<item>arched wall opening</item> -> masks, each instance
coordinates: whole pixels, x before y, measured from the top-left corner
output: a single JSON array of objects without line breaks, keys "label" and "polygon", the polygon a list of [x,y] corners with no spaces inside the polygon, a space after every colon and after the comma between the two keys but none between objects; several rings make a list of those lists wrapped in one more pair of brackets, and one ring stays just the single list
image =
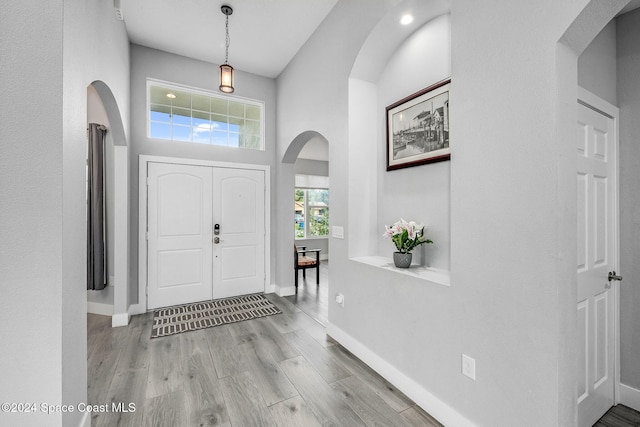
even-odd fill
[{"label": "arched wall opening", "polygon": [[[321,260],[329,260],[329,225],[328,221],[330,209],[329,148],[328,140],[321,136],[317,136],[310,139],[300,152],[294,164],[296,199],[296,227],[295,231],[296,245],[300,245],[321,250]],[[306,191],[307,199],[305,203],[303,195]]]},{"label": "arched wall opening", "polygon": [[92,314],[113,315],[114,292],[113,279],[114,275],[113,250],[114,231],[113,222],[114,217],[113,186],[114,171],[113,167],[114,141],[109,119],[103,101],[93,85],[88,85],[87,90],[87,123],[97,123],[103,125],[107,128],[104,139],[104,168],[105,228],[105,258],[107,286],[102,290],[98,291],[88,290],[87,295],[87,311]]},{"label": "arched wall opening", "polygon": [[303,132],[298,135],[292,140],[283,156],[282,163],[288,163],[292,164],[297,160],[300,153],[308,142],[313,139],[320,139],[324,141],[328,144],[328,142],[324,136],[318,132],[312,130],[308,130]]},{"label": "arched wall opening", "polygon": [[108,287],[101,291],[88,291],[88,310],[98,314],[111,315],[113,326],[127,325],[129,318],[128,311],[131,300],[129,296],[129,260],[128,239],[129,231],[128,222],[129,214],[128,181],[128,144],[119,108],[111,90],[104,82],[97,80],[87,87],[87,123],[100,123],[107,127],[105,138],[105,200],[106,246],[107,270],[106,274]]},{"label": "arched wall opening", "polygon": [[[386,172],[386,106],[451,76],[451,27],[448,2],[436,1],[405,5],[394,10],[379,23],[363,46],[354,64],[349,80],[349,145],[348,256],[355,260],[390,259],[395,247],[390,241],[380,238],[386,225],[390,225],[402,218],[425,224],[428,237],[434,241],[434,245],[424,245],[414,252],[414,263],[447,273],[450,267],[450,162],[442,162]],[[398,27],[398,15],[410,10],[414,17],[413,28]],[[381,34],[391,34],[392,43],[385,41],[381,50],[373,49],[381,40]]]},{"label": "arched wall opening", "polygon": [[[317,238],[312,237],[301,239],[296,239],[294,225],[298,224],[295,217],[295,212],[290,208],[294,201],[296,187],[315,188],[319,189],[326,188],[330,195],[329,175],[329,141],[320,133],[313,130],[307,130],[297,135],[289,144],[282,158],[280,173],[284,183],[282,187],[283,194],[279,196],[279,206],[284,214],[280,216],[279,228],[284,231],[280,234],[281,253],[289,253],[294,244],[321,249],[322,259],[327,259],[330,252],[330,241],[329,237]],[[285,286],[280,286],[278,293],[282,296],[295,294],[293,271],[293,257],[284,255],[279,263],[280,270],[283,277]]]}]

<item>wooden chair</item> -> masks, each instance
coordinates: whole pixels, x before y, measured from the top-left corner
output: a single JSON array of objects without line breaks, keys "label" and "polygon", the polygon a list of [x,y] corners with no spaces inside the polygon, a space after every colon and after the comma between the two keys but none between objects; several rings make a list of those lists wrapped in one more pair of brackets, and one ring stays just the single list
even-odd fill
[{"label": "wooden chair", "polygon": [[[303,278],[306,278],[306,269],[311,268],[316,268],[316,284],[319,285],[320,271],[319,272],[320,262],[320,253],[321,249],[306,249],[306,246],[300,246],[300,250],[294,243],[294,257],[295,279],[295,287],[298,288],[298,270],[303,270]],[[315,252],[315,258],[310,257],[306,256],[307,252]]]}]

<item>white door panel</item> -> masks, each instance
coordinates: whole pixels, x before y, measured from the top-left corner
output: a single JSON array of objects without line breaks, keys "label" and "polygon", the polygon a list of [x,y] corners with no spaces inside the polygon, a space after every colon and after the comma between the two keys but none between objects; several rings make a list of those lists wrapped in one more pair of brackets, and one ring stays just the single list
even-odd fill
[{"label": "white door panel", "polygon": [[149,183],[148,194],[148,307],[153,308],[211,299],[212,276],[211,272],[212,238],[211,222],[212,214],[212,197],[211,193],[212,173],[211,168],[159,163],[149,163],[148,172]]},{"label": "white door panel", "polygon": [[263,292],[265,280],[265,263],[264,254],[265,234],[264,189],[264,171],[221,168],[215,168],[214,173],[214,222],[220,225],[220,243],[214,245],[214,277],[213,298],[220,298],[235,295]]},{"label": "white door panel", "polygon": [[614,311],[613,292],[607,285],[608,272],[615,269],[616,243],[615,227],[617,211],[616,204],[616,144],[614,120],[579,103],[578,108],[578,127],[579,135],[577,155],[577,227],[577,277],[578,287],[577,304],[578,358],[577,362],[578,376],[578,426],[592,426],[614,403]]}]

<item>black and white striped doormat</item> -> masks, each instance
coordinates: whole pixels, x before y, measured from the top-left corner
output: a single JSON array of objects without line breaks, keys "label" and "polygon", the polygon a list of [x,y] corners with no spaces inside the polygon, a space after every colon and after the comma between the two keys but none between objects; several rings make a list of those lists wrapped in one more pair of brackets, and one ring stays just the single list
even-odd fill
[{"label": "black and white striped doormat", "polygon": [[262,294],[253,294],[210,301],[170,307],[156,310],[154,315],[151,338],[161,337],[189,331],[207,328],[281,313],[281,311]]}]

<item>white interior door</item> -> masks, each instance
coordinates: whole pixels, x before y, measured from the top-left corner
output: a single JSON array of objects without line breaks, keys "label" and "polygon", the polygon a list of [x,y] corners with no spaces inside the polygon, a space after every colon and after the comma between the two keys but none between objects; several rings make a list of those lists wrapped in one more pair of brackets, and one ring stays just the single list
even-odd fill
[{"label": "white interior door", "polygon": [[148,309],[211,299],[212,293],[212,168],[208,167],[158,163],[148,163],[148,170],[148,300]]},{"label": "white interior door", "polygon": [[616,227],[618,210],[616,193],[617,141],[613,119],[583,105],[578,104],[578,127],[580,135],[577,148],[577,195],[578,226],[577,267],[578,295],[577,300],[578,348],[578,426],[592,426],[614,403],[615,312],[614,295],[607,277],[609,272],[616,269],[617,243]]},{"label": "white interior door", "polygon": [[243,169],[215,168],[213,176],[214,208],[214,223],[219,225],[219,242],[214,244],[214,272],[213,299],[229,296],[263,292],[265,281],[265,182],[264,171]]}]

